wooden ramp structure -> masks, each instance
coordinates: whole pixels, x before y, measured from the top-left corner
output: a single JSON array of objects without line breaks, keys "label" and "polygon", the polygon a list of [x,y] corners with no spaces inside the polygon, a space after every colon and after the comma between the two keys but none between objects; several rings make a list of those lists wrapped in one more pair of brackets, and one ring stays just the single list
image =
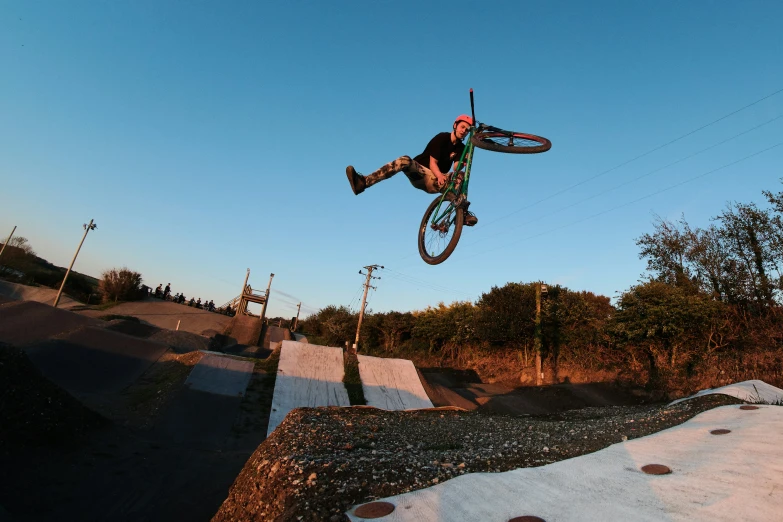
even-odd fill
[{"label": "wooden ramp structure", "polygon": [[368,405],[387,410],[405,410],[429,408],[434,407],[422,384],[415,367],[411,360],[381,358],[359,355],[358,357],[360,377],[365,398]]},{"label": "wooden ramp structure", "polygon": [[343,349],[285,340],[282,345],[270,415],[267,436],[273,432],[291,410],[302,407],[339,406],[350,406],[349,398],[343,382],[344,372]]}]

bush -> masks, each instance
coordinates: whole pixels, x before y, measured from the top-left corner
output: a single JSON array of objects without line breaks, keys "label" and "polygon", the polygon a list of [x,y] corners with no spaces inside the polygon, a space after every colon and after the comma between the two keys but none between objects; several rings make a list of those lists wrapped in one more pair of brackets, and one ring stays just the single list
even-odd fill
[{"label": "bush", "polygon": [[113,269],[104,272],[99,283],[99,290],[102,296],[103,302],[130,301],[141,299],[144,295],[141,289],[142,278],[140,274],[125,268],[119,270]]}]

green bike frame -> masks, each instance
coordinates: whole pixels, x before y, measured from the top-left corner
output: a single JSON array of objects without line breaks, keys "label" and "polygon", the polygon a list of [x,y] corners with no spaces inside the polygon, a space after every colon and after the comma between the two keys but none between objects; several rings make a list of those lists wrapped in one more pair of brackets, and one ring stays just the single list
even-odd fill
[{"label": "green bike frame", "polygon": [[[470,131],[466,139],[467,143],[454,170],[454,174],[449,181],[449,183],[444,191],[439,203],[432,215],[431,226],[435,226],[442,223],[443,219],[448,219],[447,228],[451,226],[456,217],[456,209],[467,200],[468,192],[468,186],[473,155],[474,147],[472,139],[476,129],[474,120],[474,125],[470,127]],[[459,177],[459,173],[464,169],[464,173],[459,192],[456,188],[456,182]],[[448,194],[453,194],[453,198],[449,201],[445,201]],[[441,213],[441,211],[444,201],[448,203]]]}]

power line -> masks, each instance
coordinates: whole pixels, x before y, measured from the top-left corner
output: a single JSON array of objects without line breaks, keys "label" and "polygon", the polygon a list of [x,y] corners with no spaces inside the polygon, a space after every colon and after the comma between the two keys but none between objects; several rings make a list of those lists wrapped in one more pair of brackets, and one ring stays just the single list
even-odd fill
[{"label": "power line", "polygon": [[463,298],[467,297],[469,299],[473,299],[470,295],[456,290],[423,280],[417,278],[401,272],[386,268],[387,271],[389,271],[388,276],[400,281],[416,286],[422,287],[439,292],[445,292],[454,294]]},{"label": "power line", "polygon": [[477,240],[467,245],[470,246],[480,243],[521,227],[551,216],[617,189],[635,182],[643,178],[683,162],[705,152],[715,148],[766,125],[783,118],[783,115],[779,115],[771,119],[715,144],[666,165],[650,171],[637,177],[578,201],[560,208],[547,214],[539,215],[532,219],[522,223],[507,228],[503,231]]},{"label": "power line", "polygon": [[628,206],[683,185],[742,162],[746,160],[764,153],[783,145],[783,141],[772,146],[749,155],[737,160],[675,184],[669,186],[636,199],[592,215],[585,218],[538,233],[498,247],[494,249],[482,251],[463,259],[469,259],[484,254],[499,250],[515,244],[548,234],[555,231],[572,226],[624,207]]},{"label": "power line", "polygon": [[611,172],[640,159],[694,134],[719,122],[753,106],[782,92],[783,88],[776,91],[753,102],[731,112],[713,121],[684,134],[635,157],[577,183],[539,200],[498,218],[485,224],[482,228],[488,226],[508,217],[562,194],[570,190]]}]

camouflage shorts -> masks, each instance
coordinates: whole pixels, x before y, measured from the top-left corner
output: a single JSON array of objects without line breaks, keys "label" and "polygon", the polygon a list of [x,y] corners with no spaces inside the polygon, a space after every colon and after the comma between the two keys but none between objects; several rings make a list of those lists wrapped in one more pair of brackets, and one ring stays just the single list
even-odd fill
[{"label": "camouflage shorts", "polygon": [[404,172],[412,185],[417,188],[431,194],[436,194],[441,192],[443,188],[438,188],[437,178],[431,170],[415,161],[408,156],[403,156],[383,166],[374,172],[366,176],[366,186],[369,187],[383,180],[390,178],[400,172]]}]

